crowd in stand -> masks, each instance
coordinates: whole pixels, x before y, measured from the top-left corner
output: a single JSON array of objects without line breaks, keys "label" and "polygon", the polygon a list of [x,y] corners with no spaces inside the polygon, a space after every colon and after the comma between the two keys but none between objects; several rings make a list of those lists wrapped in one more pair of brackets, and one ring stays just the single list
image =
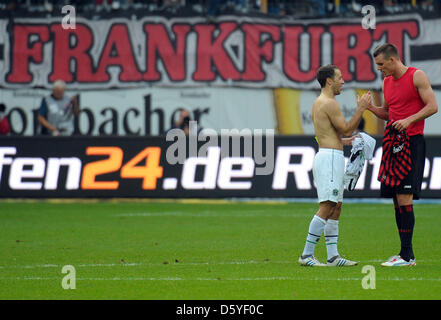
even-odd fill
[{"label": "crowd in stand", "polygon": [[78,12],[97,13],[103,14],[130,11],[134,10],[153,13],[160,11],[173,14],[204,14],[212,17],[224,14],[265,14],[278,16],[313,17],[342,16],[359,15],[362,7],[369,4],[374,6],[378,14],[393,14],[403,12],[415,12],[430,13],[441,16],[441,0],[0,0],[0,11],[36,12],[47,13],[60,12],[63,5],[73,5]]}]

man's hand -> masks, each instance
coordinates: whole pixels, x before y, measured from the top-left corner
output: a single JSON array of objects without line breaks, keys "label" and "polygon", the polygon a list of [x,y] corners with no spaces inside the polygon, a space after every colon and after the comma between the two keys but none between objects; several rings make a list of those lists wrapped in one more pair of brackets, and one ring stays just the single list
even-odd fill
[{"label": "man's hand", "polygon": [[59,136],[60,134],[60,132],[57,128],[51,131],[52,136]]},{"label": "man's hand", "polygon": [[353,140],[361,135],[358,134],[354,135],[350,137],[343,138],[342,136],[341,141],[344,146],[351,146],[353,141],[355,141]]},{"label": "man's hand", "polygon": [[360,97],[361,96],[357,96],[357,103],[358,107],[362,109],[362,110],[366,110],[371,104],[372,100],[371,93],[369,90],[368,92],[364,94]]},{"label": "man's hand", "polygon": [[406,130],[410,125],[411,123],[410,121],[406,119],[401,119],[403,120],[398,120],[392,123],[392,127],[401,132],[402,131]]}]

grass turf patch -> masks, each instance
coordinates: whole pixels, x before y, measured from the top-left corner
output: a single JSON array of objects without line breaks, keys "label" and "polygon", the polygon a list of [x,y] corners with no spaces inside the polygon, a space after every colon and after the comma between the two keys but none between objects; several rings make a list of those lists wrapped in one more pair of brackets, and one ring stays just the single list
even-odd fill
[{"label": "grass turf patch", "polygon": [[[211,299],[262,299],[439,299],[441,295],[441,247],[437,241],[441,206],[434,204],[415,204],[416,224],[414,234],[414,250],[418,266],[411,268],[383,268],[380,263],[400,251],[392,204],[344,204],[340,221],[339,251],[343,256],[360,262],[357,267],[337,268],[308,268],[299,266],[297,260],[303,249],[310,220],[317,210],[316,203],[278,203],[202,202],[121,202],[113,201],[52,203],[43,201],[30,202],[2,202],[0,213],[0,299],[167,299],[188,300]],[[62,267],[71,264],[75,268],[76,290],[64,290]],[[372,265],[375,269],[376,289],[364,290],[361,281],[367,274],[361,273],[364,265]],[[326,250],[323,236],[316,249],[316,256],[323,262],[326,258]]]}]

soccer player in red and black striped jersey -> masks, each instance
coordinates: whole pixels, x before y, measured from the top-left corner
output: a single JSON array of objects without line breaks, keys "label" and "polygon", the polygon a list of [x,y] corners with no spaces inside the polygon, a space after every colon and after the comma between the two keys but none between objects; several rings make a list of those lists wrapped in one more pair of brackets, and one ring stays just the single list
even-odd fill
[{"label": "soccer player in red and black striped jersey", "polygon": [[381,182],[381,196],[387,198],[393,198],[396,222],[401,242],[401,250],[399,254],[391,257],[381,265],[386,266],[412,266],[416,264],[412,246],[412,239],[415,222],[415,218],[413,206],[413,200],[419,200],[424,170],[425,157],[424,120],[438,111],[438,105],[427,75],[422,70],[404,65],[400,59],[396,46],[390,43],[385,43],[376,48],[373,54],[377,68],[384,75],[383,88],[384,100],[382,106],[375,106],[371,105],[367,108],[378,117],[391,122],[392,127],[401,132],[405,130],[410,139],[411,161],[411,170],[398,186],[391,187]]}]

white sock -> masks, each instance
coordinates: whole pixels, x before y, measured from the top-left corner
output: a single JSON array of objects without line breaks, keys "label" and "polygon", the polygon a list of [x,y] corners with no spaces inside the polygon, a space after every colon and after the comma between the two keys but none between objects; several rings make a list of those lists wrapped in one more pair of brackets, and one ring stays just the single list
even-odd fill
[{"label": "white sock", "polygon": [[337,220],[328,219],[326,225],[324,229],[324,233],[326,242],[327,254],[328,260],[335,256],[339,255],[337,247],[338,239],[338,225],[339,221]]},{"label": "white sock", "polygon": [[321,218],[316,215],[314,215],[309,226],[308,234],[306,240],[305,246],[303,251],[302,256],[307,256],[314,255],[314,253],[315,247],[323,233],[326,224],[326,220],[325,220]]}]

